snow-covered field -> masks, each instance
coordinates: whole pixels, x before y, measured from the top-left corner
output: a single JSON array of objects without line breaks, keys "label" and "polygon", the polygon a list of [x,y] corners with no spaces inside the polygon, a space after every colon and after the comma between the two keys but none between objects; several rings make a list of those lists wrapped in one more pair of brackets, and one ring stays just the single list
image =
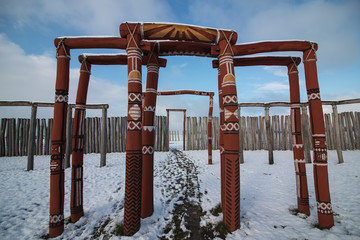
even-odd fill
[{"label": "snow-covered field", "polygon": [[[123,220],[124,210],[125,153],[112,153],[107,155],[107,167],[99,168],[100,154],[86,154],[84,161],[84,206],[85,216],[76,223],[66,223],[64,234],[56,239],[149,239],[170,238],[174,232],[174,215],[180,216],[180,227],[186,235],[186,214],[179,214],[177,210],[184,203],[199,204],[204,212],[199,225],[204,226],[210,223],[216,224],[222,220],[222,214],[215,216],[209,211],[220,203],[220,176],[219,151],[213,151],[213,165],[207,165],[207,151],[186,151],[182,157],[186,157],[186,165],[193,165],[192,170],[181,169],[180,153],[155,153],[154,192],[154,203],[155,211],[153,216],[142,220],[140,231],[132,237],[116,237],[116,230]],[[226,239],[360,239],[360,151],[349,151],[343,152],[345,164],[337,164],[336,151],[329,151],[329,168],[330,188],[334,214],[335,226],[329,230],[321,230],[315,227],[317,219],[312,170],[312,165],[307,165],[308,184],[310,197],[311,214],[308,218],[300,214],[294,216],[290,210],[296,208],[295,176],[291,150],[274,152],[275,165],[267,165],[267,151],[248,151],[244,153],[245,163],[241,165],[241,228],[233,233],[228,235]],[[25,172],[27,157],[0,157],[0,239],[40,239],[48,233],[49,192],[49,156],[35,156],[35,171]],[[70,169],[66,169],[65,219],[70,216]],[[179,143],[169,146],[180,148]],[[189,181],[195,190],[190,190]]]}]

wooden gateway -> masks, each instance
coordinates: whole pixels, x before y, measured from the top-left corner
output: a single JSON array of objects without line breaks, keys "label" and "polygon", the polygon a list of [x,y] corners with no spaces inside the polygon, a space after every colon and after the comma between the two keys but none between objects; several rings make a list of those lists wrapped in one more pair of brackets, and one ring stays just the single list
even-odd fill
[{"label": "wooden gateway", "polygon": [[[331,228],[334,223],[329,191],[324,121],[316,68],[316,56],[317,44],[309,41],[282,41],[236,44],[238,34],[234,31],[179,24],[155,23],[125,23],[120,24],[120,37],[72,37],[55,39],[57,58],[57,71],[55,89],[54,120],[51,138],[50,193],[49,237],[55,237],[61,235],[64,229],[64,157],[66,146],[66,120],[68,105],[70,49],[80,49],[101,48],[126,50],[126,54],[118,59],[119,63],[107,56],[102,59],[99,64],[128,64],[128,107],[127,126],[124,234],[130,236],[134,234],[140,229],[142,206],[141,195],[145,194],[142,184],[142,170],[149,167],[144,164],[147,155],[152,153],[151,145],[154,137],[154,128],[153,117],[155,113],[159,67],[165,67],[166,60],[161,60],[158,56],[187,55],[217,58],[219,100],[220,112],[221,198],[223,210],[223,222],[231,232],[240,228],[240,180],[239,157],[239,127],[238,104],[234,68],[238,60],[234,60],[234,56],[242,56],[267,52],[290,51],[299,51],[303,53],[314,152],[314,176],[319,224],[320,228]],[[72,193],[71,220],[75,221],[83,215],[81,195],[73,195],[82,185],[82,150],[83,122],[91,64],[97,63],[89,56],[81,60],[82,64],[78,92],[76,102],[73,149],[73,188]],[[291,96],[293,103],[292,114],[295,124],[293,146],[298,147],[293,156],[302,164],[301,153],[301,139],[297,138],[300,130],[298,123],[298,112],[296,94],[296,77],[289,75]],[[147,64],[147,73],[146,94],[143,107],[142,98],[142,64]],[[301,169],[303,165],[299,165],[299,176],[303,176]],[[264,63],[254,58],[250,61]]]}]

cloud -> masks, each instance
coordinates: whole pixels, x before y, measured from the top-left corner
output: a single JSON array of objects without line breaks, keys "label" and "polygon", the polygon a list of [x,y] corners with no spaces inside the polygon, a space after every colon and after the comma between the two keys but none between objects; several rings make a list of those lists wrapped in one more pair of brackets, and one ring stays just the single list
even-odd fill
[{"label": "cloud", "polygon": [[[283,0],[265,1],[239,1],[233,0],[227,1],[205,0],[195,0],[190,10],[191,16],[197,24],[202,24],[209,26],[223,28],[231,28],[237,31],[238,35],[238,43],[243,42],[247,42],[271,40],[284,40],[297,39],[314,41],[319,44],[318,57],[318,63],[323,67],[332,68],[338,66],[345,66],[352,63],[360,58],[360,32],[357,27],[360,20],[358,12],[360,8],[360,2],[355,0],[337,1],[327,1],[323,0],[307,1],[287,1]],[[208,16],[216,16],[216,22],[211,18]]]},{"label": "cloud", "polygon": [[128,1],[106,0],[102,1],[90,0],[79,0],[75,1],[71,0],[54,1],[40,0],[27,1],[25,0],[14,0],[12,1],[2,1],[1,6],[0,14],[13,20],[14,25],[18,28],[31,27],[34,25],[43,27],[44,24],[52,23],[55,26],[76,28],[86,34],[114,34],[118,35],[118,28],[120,23],[124,21],[163,21],[171,19],[173,15],[171,9],[165,0],[146,0]]},{"label": "cloud", "polygon": [[266,91],[277,92],[287,90],[289,90],[289,88],[288,84],[286,84],[278,82],[269,82],[271,83],[260,84],[256,84],[256,90],[258,91],[262,91],[262,92]]},{"label": "cloud", "polygon": [[271,73],[276,76],[281,77],[287,77],[288,75],[286,68],[279,66],[265,66],[264,69],[265,70]]},{"label": "cloud", "polygon": [[[0,77],[1,81],[0,96],[2,101],[23,101],[46,102],[54,102],[56,71],[56,60],[53,56],[43,55],[27,55],[22,48],[10,41],[4,34],[0,34]],[[122,86],[104,79],[98,78],[92,76],[90,81],[88,95],[88,103],[96,103],[101,104],[105,103],[110,104],[109,115],[117,114],[117,116],[126,115],[127,109],[127,86]],[[74,104],[76,97],[77,85],[79,77],[79,69],[73,67],[70,71],[70,81],[69,102]],[[52,117],[52,110],[49,110],[46,117]],[[29,117],[27,113],[21,117]],[[88,111],[91,116],[91,111]]]}]

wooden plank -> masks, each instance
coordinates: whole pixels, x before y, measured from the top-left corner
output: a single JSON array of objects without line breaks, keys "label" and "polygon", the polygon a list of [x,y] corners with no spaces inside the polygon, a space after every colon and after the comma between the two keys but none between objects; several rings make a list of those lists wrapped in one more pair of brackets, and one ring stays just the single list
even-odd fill
[{"label": "wooden plank", "polygon": [[354,131],[350,115],[350,112],[346,112],[345,114],[346,118],[347,128],[349,140],[349,147],[352,151],[353,150],[355,149],[354,132]]},{"label": "wooden plank", "polygon": [[355,112],[351,112],[351,118],[353,122],[355,138],[356,145],[355,143],[355,149],[360,149],[360,123],[359,121],[360,119],[357,118],[357,113]]},{"label": "wooden plank", "polygon": [[274,136],[273,132],[272,123],[270,120],[269,111],[269,106],[265,107],[265,124],[267,139],[268,158],[269,164],[274,164],[273,151],[274,147],[273,140],[273,136]]},{"label": "wooden plank", "polygon": [[46,122],[48,122],[46,126],[45,124],[45,132],[44,147],[44,155],[49,155],[50,151],[49,153],[49,144],[50,128],[50,119],[48,119],[48,121]]},{"label": "wooden plank", "polygon": [[334,132],[334,140],[335,148],[337,152],[338,159],[338,163],[342,163],[344,162],[342,152],[341,146],[341,142],[339,120],[339,116],[336,105],[332,105],[333,114],[333,126],[335,131]]},{"label": "wooden plank", "polygon": [[345,136],[346,132],[345,127],[344,114],[342,113],[339,114],[340,130],[340,134],[341,144],[341,148],[342,150],[346,150],[347,149],[346,146],[346,138]]},{"label": "wooden plank", "polygon": [[31,113],[30,126],[30,130],[28,144],[28,153],[27,151],[28,158],[27,167],[27,171],[33,170],[34,166],[34,158],[35,132],[36,123],[37,107],[38,106],[34,105],[32,107]]},{"label": "wooden plank", "polygon": [[105,108],[102,109],[101,128],[100,151],[101,156],[100,157],[100,167],[106,166],[106,158],[107,148],[106,150],[107,142],[107,109]]},{"label": "wooden plank", "polygon": [[46,121],[45,119],[41,119],[40,124],[40,136],[39,136],[41,140],[40,139],[40,144],[39,149],[40,147],[40,153],[38,154],[43,155],[44,155],[44,134],[46,130]]},{"label": "wooden plank", "polygon": [[15,136],[15,156],[19,156],[20,154],[20,128],[21,128],[20,126],[21,122],[20,124],[20,119],[16,119],[16,123]]},{"label": "wooden plank", "polygon": [[18,142],[19,152],[19,156],[23,156],[23,119],[21,118],[19,119],[18,120],[18,125],[19,123],[18,132],[19,130],[18,135]]},{"label": "wooden plank", "polygon": [[40,155],[40,136],[39,138],[40,134],[40,119],[36,119],[36,131],[35,144],[36,142],[35,147],[35,155]]},{"label": "wooden plank", "polygon": [[330,117],[329,114],[324,114],[324,118],[325,130],[326,138],[327,148],[328,150],[332,149],[332,141],[330,129],[331,127]]},{"label": "wooden plank", "polygon": [[307,112],[307,107],[303,105],[301,107],[301,122],[302,136],[304,151],[304,155],[305,161],[306,163],[310,163],[312,162],[311,159],[310,148],[311,144],[310,143],[311,141],[309,131],[309,118]]}]

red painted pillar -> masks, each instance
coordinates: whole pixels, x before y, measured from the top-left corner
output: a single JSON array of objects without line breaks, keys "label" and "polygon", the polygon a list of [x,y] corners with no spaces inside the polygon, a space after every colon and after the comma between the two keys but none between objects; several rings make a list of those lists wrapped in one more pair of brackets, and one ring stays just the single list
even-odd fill
[{"label": "red painted pillar", "polygon": [[218,76],[219,102],[220,120],[219,118],[220,126],[219,140],[220,150],[220,161],[221,181],[221,206],[223,210],[223,215],[225,219],[225,216],[226,212],[224,212],[224,205],[225,199],[224,201],[225,192],[224,194],[225,189],[224,184],[225,183],[224,178],[225,180],[224,173],[225,169],[224,164],[225,163],[224,156],[223,151],[224,153],[224,147],[223,138],[224,130],[223,132],[224,120],[223,102],[222,99],[222,81],[220,71],[220,67],[218,67]]},{"label": "red painted pillar", "polygon": [[52,149],[51,153],[50,170],[50,200],[49,223],[49,237],[55,237],[61,235],[64,230],[64,160],[66,136],[66,122],[68,102],[69,78],[70,49],[63,44],[61,40],[57,49],[57,71],[55,91],[54,117],[51,138]]},{"label": "red painted pillar", "polygon": [[79,220],[84,214],[83,207],[83,161],[84,153],[83,149],[84,145],[85,123],[86,109],[86,104],[88,88],[89,80],[90,76],[91,64],[87,62],[85,58],[82,62],[81,67],[76,100],[75,110],[74,117],[73,138],[72,143],[72,165],[71,188],[71,199],[70,203],[71,217],[71,222],[75,222]]},{"label": "red painted pillar", "polygon": [[153,182],[154,160],[155,128],[155,113],[157,97],[158,79],[159,70],[158,57],[156,52],[152,52],[147,64],[147,75],[146,92],[143,109],[144,113],[143,119],[142,146],[142,183],[141,206],[141,217],[144,218],[148,217],[152,215],[154,210],[153,197]]},{"label": "red painted pillar", "polygon": [[[126,51],[127,51],[128,73],[128,104],[127,127],[126,152],[126,168],[125,191],[124,227],[124,234],[130,236],[136,233],[140,228],[141,222],[141,185],[142,163],[142,119],[141,115],[142,111],[142,77],[141,75],[142,53],[139,47],[140,39],[140,35],[132,34],[137,29],[129,29],[130,34],[127,35],[128,45]],[[137,23],[136,25],[127,26],[129,28],[135,28],[140,27]]]},{"label": "red painted pillar", "polygon": [[312,132],[313,152],[313,161],[315,189],[317,204],[319,227],[322,228],[331,228],[334,224],[332,208],[329,189],[327,159],[327,154],[324,122],[322,106],[317,75],[315,44],[312,44],[312,48],[304,51],[303,56],[305,71],[305,76],[309,107],[310,123]]},{"label": "red painted pillar", "polygon": [[221,53],[218,57],[219,61],[220,77],[221,81],[222,97],[224,116],[224,123],[223,127],[224,135],[223,137],[224,147],[223,153],[224,157],[224,188],[225,186],[224,197],[223,212],[225,213],[223,221],[230,231],[234,231],[240,227],[240,179],[239,156],[239,131],[238,108],[238,104],[235,79],[234,70],[232,46],[232,42],[233,33],[227,33],[221,32],[219,44],[220,52]]},{"label": "red painted pillar", "polygon": [[303,144],[301,132],[301,121],[300,102],[299,83],[298,72],[296,63],[291,63],[293,64],[288,65],[289,84],[290,90],[291,118],[293,153],[295,170],[296,180],[297,199],[298,205],[298,210],[306,215],[310,215],[309,202],[307,182],[305,161]]},{"label": "red painted pillar", "polygon": [[[213,94],[210,94],[209,97],[209,107],[208,124],[208,164],[211,165],[212,163],[212,124],[213,106]],[[185,127],[184,128],[185,130]]]}]

